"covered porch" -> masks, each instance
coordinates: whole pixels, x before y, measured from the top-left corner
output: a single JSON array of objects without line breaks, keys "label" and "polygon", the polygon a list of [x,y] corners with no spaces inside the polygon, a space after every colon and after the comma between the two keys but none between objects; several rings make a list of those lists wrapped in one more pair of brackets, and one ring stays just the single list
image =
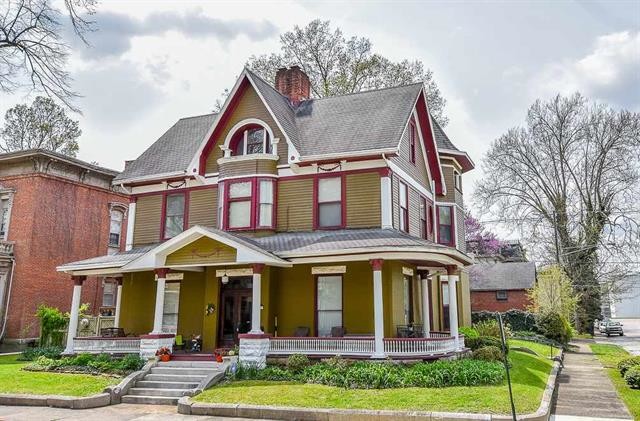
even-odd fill
[{"label": "covered porch", "polygon": [[[470,323],[468,280],[461,279],[463,263],[447,255],[378,252],[374,253],[318,256],[309,258],[286,257],[266,250],[256,255],[255,244],[250,243],[253,256],[248,256],[241,239],[224,237],[207,228],[188,237],[188,231],[144,253],[130,253],[130,261],[117,268],[86,269],[103,271],[119,277],[114,326],[122,329],[122,337],[69,337],[66,352],[71,353],[85,352],[138,353],[144,356],[153,355],[159,346],[174,347],[177,335],[183,344],[195,335],[201,338],[202,352],[211,353],[218,349],[239,346],[241,360],[262,365],[267,357],[277,358],[300,353],[313,357],[342,356],[356,358],[430,359],[453,355],[461,350],[464,343],[458,334],[458,325]],[[84,275],[78,270],[72,272],[76,284],[69,328],[73,325],[81,288]],[[143,261],[150,261],[162,267],[140,267]]]}]

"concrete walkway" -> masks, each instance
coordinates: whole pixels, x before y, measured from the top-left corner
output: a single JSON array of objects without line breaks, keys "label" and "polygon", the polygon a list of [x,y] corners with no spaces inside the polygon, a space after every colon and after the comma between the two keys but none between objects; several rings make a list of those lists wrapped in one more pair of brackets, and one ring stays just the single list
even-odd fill
[{"label": "concrete walkway", "polygon": [[552,412],[555,416],[555,420],[570,420],[576,417],[584,417],[588,419],[633,419],[625,406],[618,396],[614,386],[603,367],[592,352],[587,342],[579,341],[572,344],[578,346],[578,351],[565,353],[564,366],[558,378],[557,395]]}]

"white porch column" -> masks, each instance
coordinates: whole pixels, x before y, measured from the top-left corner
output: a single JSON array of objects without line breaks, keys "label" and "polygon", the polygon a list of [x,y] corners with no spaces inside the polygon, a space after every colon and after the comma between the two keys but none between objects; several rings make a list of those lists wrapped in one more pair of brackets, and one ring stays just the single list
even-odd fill
[{"label": "white porch column", "polygon": [[128,251],[133,248],[133,236],[135,223],[136,211],[136,203],[133,197],[129,204],[129,207],[127,215],[127,226],[126,231],[125,250]]},{"label": "white porch column", "polygon": [[155,308],[153,329],[151,333],[154,334],[158,334],[162,333],[162,324],[164,305],[165,284],[166,280],[166,276],[169,270],[165,268],[156,269],[157,280],[156,291]]},{"label": "white porch column", "polygon": [[385,358],[384,347],[384,330],[383,307],[382,267],[384,261],[381,259],[375,259],[370,262],[373,269],[373,285],[374,307],[374,333],[375,337],[374,346],[374,353],[373,358]]},{"label": "white porch column", "polygon": [[74,338],[76,335],[78,326],[79,310],[81,298],[81,290],[83,282],[86,280],[86,276],[72,276],[74,283],[69,323],[68,328],[66,348],[65,349],[64,354],[74,354]]},{"label": "white porch column", "polygon": [[115,312],[114,323],[114,327],[120,327],[121,302],[122,290],[122,277],[118,277],[117,279],[116,277],[117,282],[116,301]]},{"label": "white porch column", "polygon": [[429,279],[429,271],[425,271],[420,273],[421,282],[422,288],[422,311],[423,333],[423,337],[427,338],[430,337],[430,313],[429,290],[430,286]]},{"label": "white porch column", "polygon": [[253,267],[252,298],[252,307],[251,330],[249,333],[254,334],[262,334],[261,325],[261,275],[264,265],[262,264],[254,264]]},{"label": "white porch column", "polygon": [[447,266],[448,277],[449,299],[449,311],[450,333],[455,339],[456,347],[458,350],[460,347],[458,333],[457,287],[457,283],[459,279],[458,270],[456,266]]}]

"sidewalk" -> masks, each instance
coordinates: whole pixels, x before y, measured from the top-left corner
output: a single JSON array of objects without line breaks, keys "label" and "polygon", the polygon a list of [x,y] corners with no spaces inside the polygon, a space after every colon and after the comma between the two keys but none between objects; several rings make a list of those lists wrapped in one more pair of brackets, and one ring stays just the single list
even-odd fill
[{"label": "sidewalk", "polygon": [[620,399],[614,387],[603,367],[593,354],[587,342],[574,342],[573,345],[577,345],[579,349],[575,352],[569,352],[565,354],[564,367],[558,377],[558,385],[556,399],[552,411],[557,421],[563,420],[567,421],[580,419],[574,417],[585,417],[581,419],[633,419],[624,404]]}]

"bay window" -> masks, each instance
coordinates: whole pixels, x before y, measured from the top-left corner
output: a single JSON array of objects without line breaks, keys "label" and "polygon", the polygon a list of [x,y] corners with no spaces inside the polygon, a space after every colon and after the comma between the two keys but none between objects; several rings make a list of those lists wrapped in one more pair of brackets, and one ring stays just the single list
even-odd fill
[{"label": "bay window", "polygon": [[184,231],[185,225],[185,200],[186,198],[184,193],[178,193],[176,194],[169,194],[165,196],[165,209],[164,228],[163,233],[164,239],[172,238]]},{"label": "bay window", "polygon": [[340,228],[344,226],[343,195],[343,181],[342,177],[321,177],[316,180],[317,184],[316,195],[316,213],[317,211],[316,224],[317,228]]},{"label": "bay window", "polygon": [[446,245],[454,245],[454,237],[452,207],[450,206],[438,206],[438,243]]},{"label": "bay window", "polygon": [[317,298],[316,311],[317,315],[316,319],[317,323],[317,335],[321,337],[331,335],[331,331],[333,327],[342,327],[343,323],[343,319],[342,276],[336,275],[331,276],[319,276],[317,279]]},{"label": "bay window", "polygon": [[225,183],[226,204],[225,211],[226,216],[223,220],[225,221],[225,229],[234,230],[266,228],[270,229],[274,229],[274,218],[275,188],[273,179],[257,179],[255,178]]},{"label": "bay window", "polygon": [[407,185],[401,182],[399,184],[399,197],[400,219],[400,230],[405,232],[409,232],[409,224],[408,201],[408,192]]}]

